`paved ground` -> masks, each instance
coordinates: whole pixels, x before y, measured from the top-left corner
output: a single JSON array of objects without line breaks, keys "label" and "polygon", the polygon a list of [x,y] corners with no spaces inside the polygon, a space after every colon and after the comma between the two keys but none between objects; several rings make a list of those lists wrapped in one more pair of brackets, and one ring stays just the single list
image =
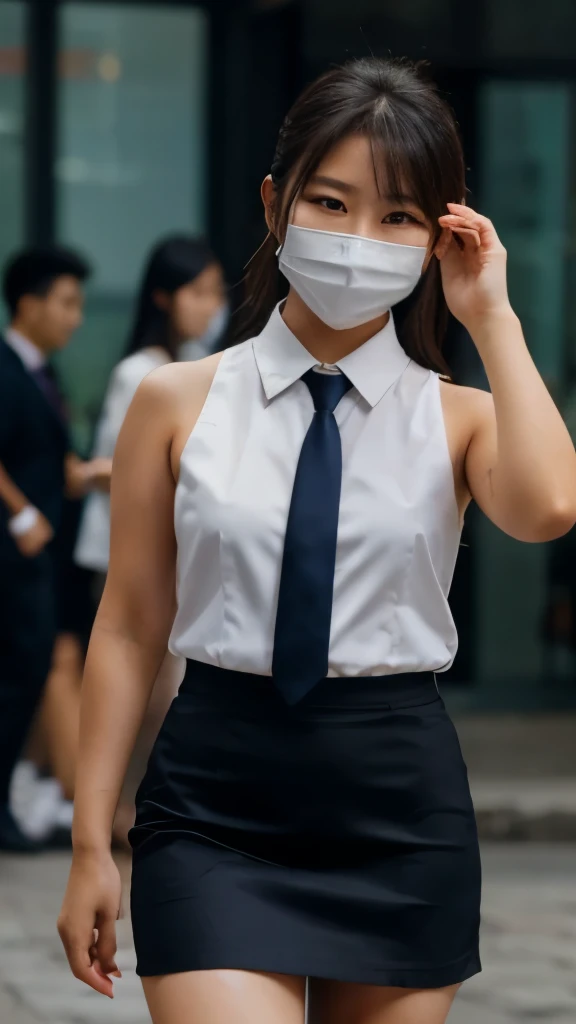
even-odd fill
[{"label": "paved ground", "polygon": [[[552,1024],[573,1024],[576,1019],[576,846],[521,844],[487,846],[484,850],[485,889],[483,935],[484,972],[466,984],[455,1005],[449,1024],[515,1024],[540,1021]],[[67,857],[51,854],[38,860],[0,858],[0,1024],[146,1024],[149,1020],[133,969],[134,959],[127,920],[121,922],[119,963],[125,975],[117,984],[117,999],[112,1003],[84,988],[68,974],[54,926],[67,871]]]}]

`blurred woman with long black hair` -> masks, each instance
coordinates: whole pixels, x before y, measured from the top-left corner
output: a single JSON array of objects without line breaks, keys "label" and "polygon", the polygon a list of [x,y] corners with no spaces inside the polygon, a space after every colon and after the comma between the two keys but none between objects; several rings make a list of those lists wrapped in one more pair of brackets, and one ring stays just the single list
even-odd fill
[{"label": "blurred woman with long black hair", "polygon": [[[116,441],[130,403],[140,383],[148,373],[162,365],[178,360],[202,358],[215,350],[226,326],[227,312],[223,272],[217,259],[204,241],[186,236],[171,236],[157,244],[150,254],[143,277],[126,355],[115,368],[110,381],[96,435],[94,458],[108,459],[110,474]],[[79,565],[105,575],[108,565],[110,521],[109,494],[100,492],[89,495],[76,549],[76,560]]]}]

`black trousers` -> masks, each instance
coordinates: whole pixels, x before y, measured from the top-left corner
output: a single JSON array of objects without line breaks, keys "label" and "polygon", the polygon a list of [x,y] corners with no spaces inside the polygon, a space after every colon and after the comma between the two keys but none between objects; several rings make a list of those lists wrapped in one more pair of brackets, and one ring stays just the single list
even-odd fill
[{"label": "black trousers", "polygon": [[23,746],[49,672],[55,636],[55,603],[51,555],[44,552],[34,559],[16,558],[0,559],[0,809],[7,804],[11,776]]}]

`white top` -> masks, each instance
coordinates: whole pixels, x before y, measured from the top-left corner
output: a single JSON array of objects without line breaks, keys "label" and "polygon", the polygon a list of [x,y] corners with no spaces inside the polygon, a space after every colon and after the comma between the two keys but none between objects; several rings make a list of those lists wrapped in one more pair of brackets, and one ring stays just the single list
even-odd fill
[{"label": "white top", "polygon": [[[383,330],[337,364],[353,384],[334,412],[342,437],[343,472],[329,657],[329,676],[374,675],[448,669],[456,653],[457,637],[447,600],[460,540],[461,530],[442,409],[438,375],[410,361],[398,343],[392,318]],[[260,336],[224,352],[202,411],[183,451],[175,504],[175,525],[178,544],[177,587],[178,608],[169,647],[177,655],[227,668],[270,676],[274,633],[285,530],[298,459],[313,413],[312,396],[300,377],[318,362],[295,338],[276,310]]]},{"label": "white top", "polygon": [[[96,434],[93,457],[112,458],[118,436],[131,402],[138,387],[148,373],[169,361],[169,357],[160,348],[145,348],[122,360],[116,367],[111,377]],[[100,492],[92,492],[86,500],[75,552],[75,560],[78,565],[101,572],[107,572],[109,557],[110,515],[110,495]]]},{"label": "white top", "polygon": [[26,368],[31,372],[38,370],[46,364],[47,359],[43,352],[32,342],[26,337],[18,331],[9,326],[4,332],[3,336],[6,342],[15,352],[19,357]]}]

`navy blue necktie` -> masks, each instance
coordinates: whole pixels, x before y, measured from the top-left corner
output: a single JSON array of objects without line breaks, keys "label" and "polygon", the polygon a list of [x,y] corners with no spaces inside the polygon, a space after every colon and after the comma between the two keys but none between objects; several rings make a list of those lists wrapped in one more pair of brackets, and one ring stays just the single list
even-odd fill
[{"label": "navy blue necktie", "polygon": [[273,680],[288,704],[295,704],[317,683],[327,675],[342,470],[342,454],[340,432],[333,413],[340,400],[351,384],[344,374],[328,374],[310,370],[302,378],[311,392],[315,409],[314,417],[305,438],[297,467],[287,524],[281,573],[272,665]]},{"label": "navy blue necktie", "polygon": [[64,422],[66,418],[64,403],[57,382],[56,377],[52,368],[47,362],[40,367],[32,372],[32,376],[48,402],[59,419]]}]

